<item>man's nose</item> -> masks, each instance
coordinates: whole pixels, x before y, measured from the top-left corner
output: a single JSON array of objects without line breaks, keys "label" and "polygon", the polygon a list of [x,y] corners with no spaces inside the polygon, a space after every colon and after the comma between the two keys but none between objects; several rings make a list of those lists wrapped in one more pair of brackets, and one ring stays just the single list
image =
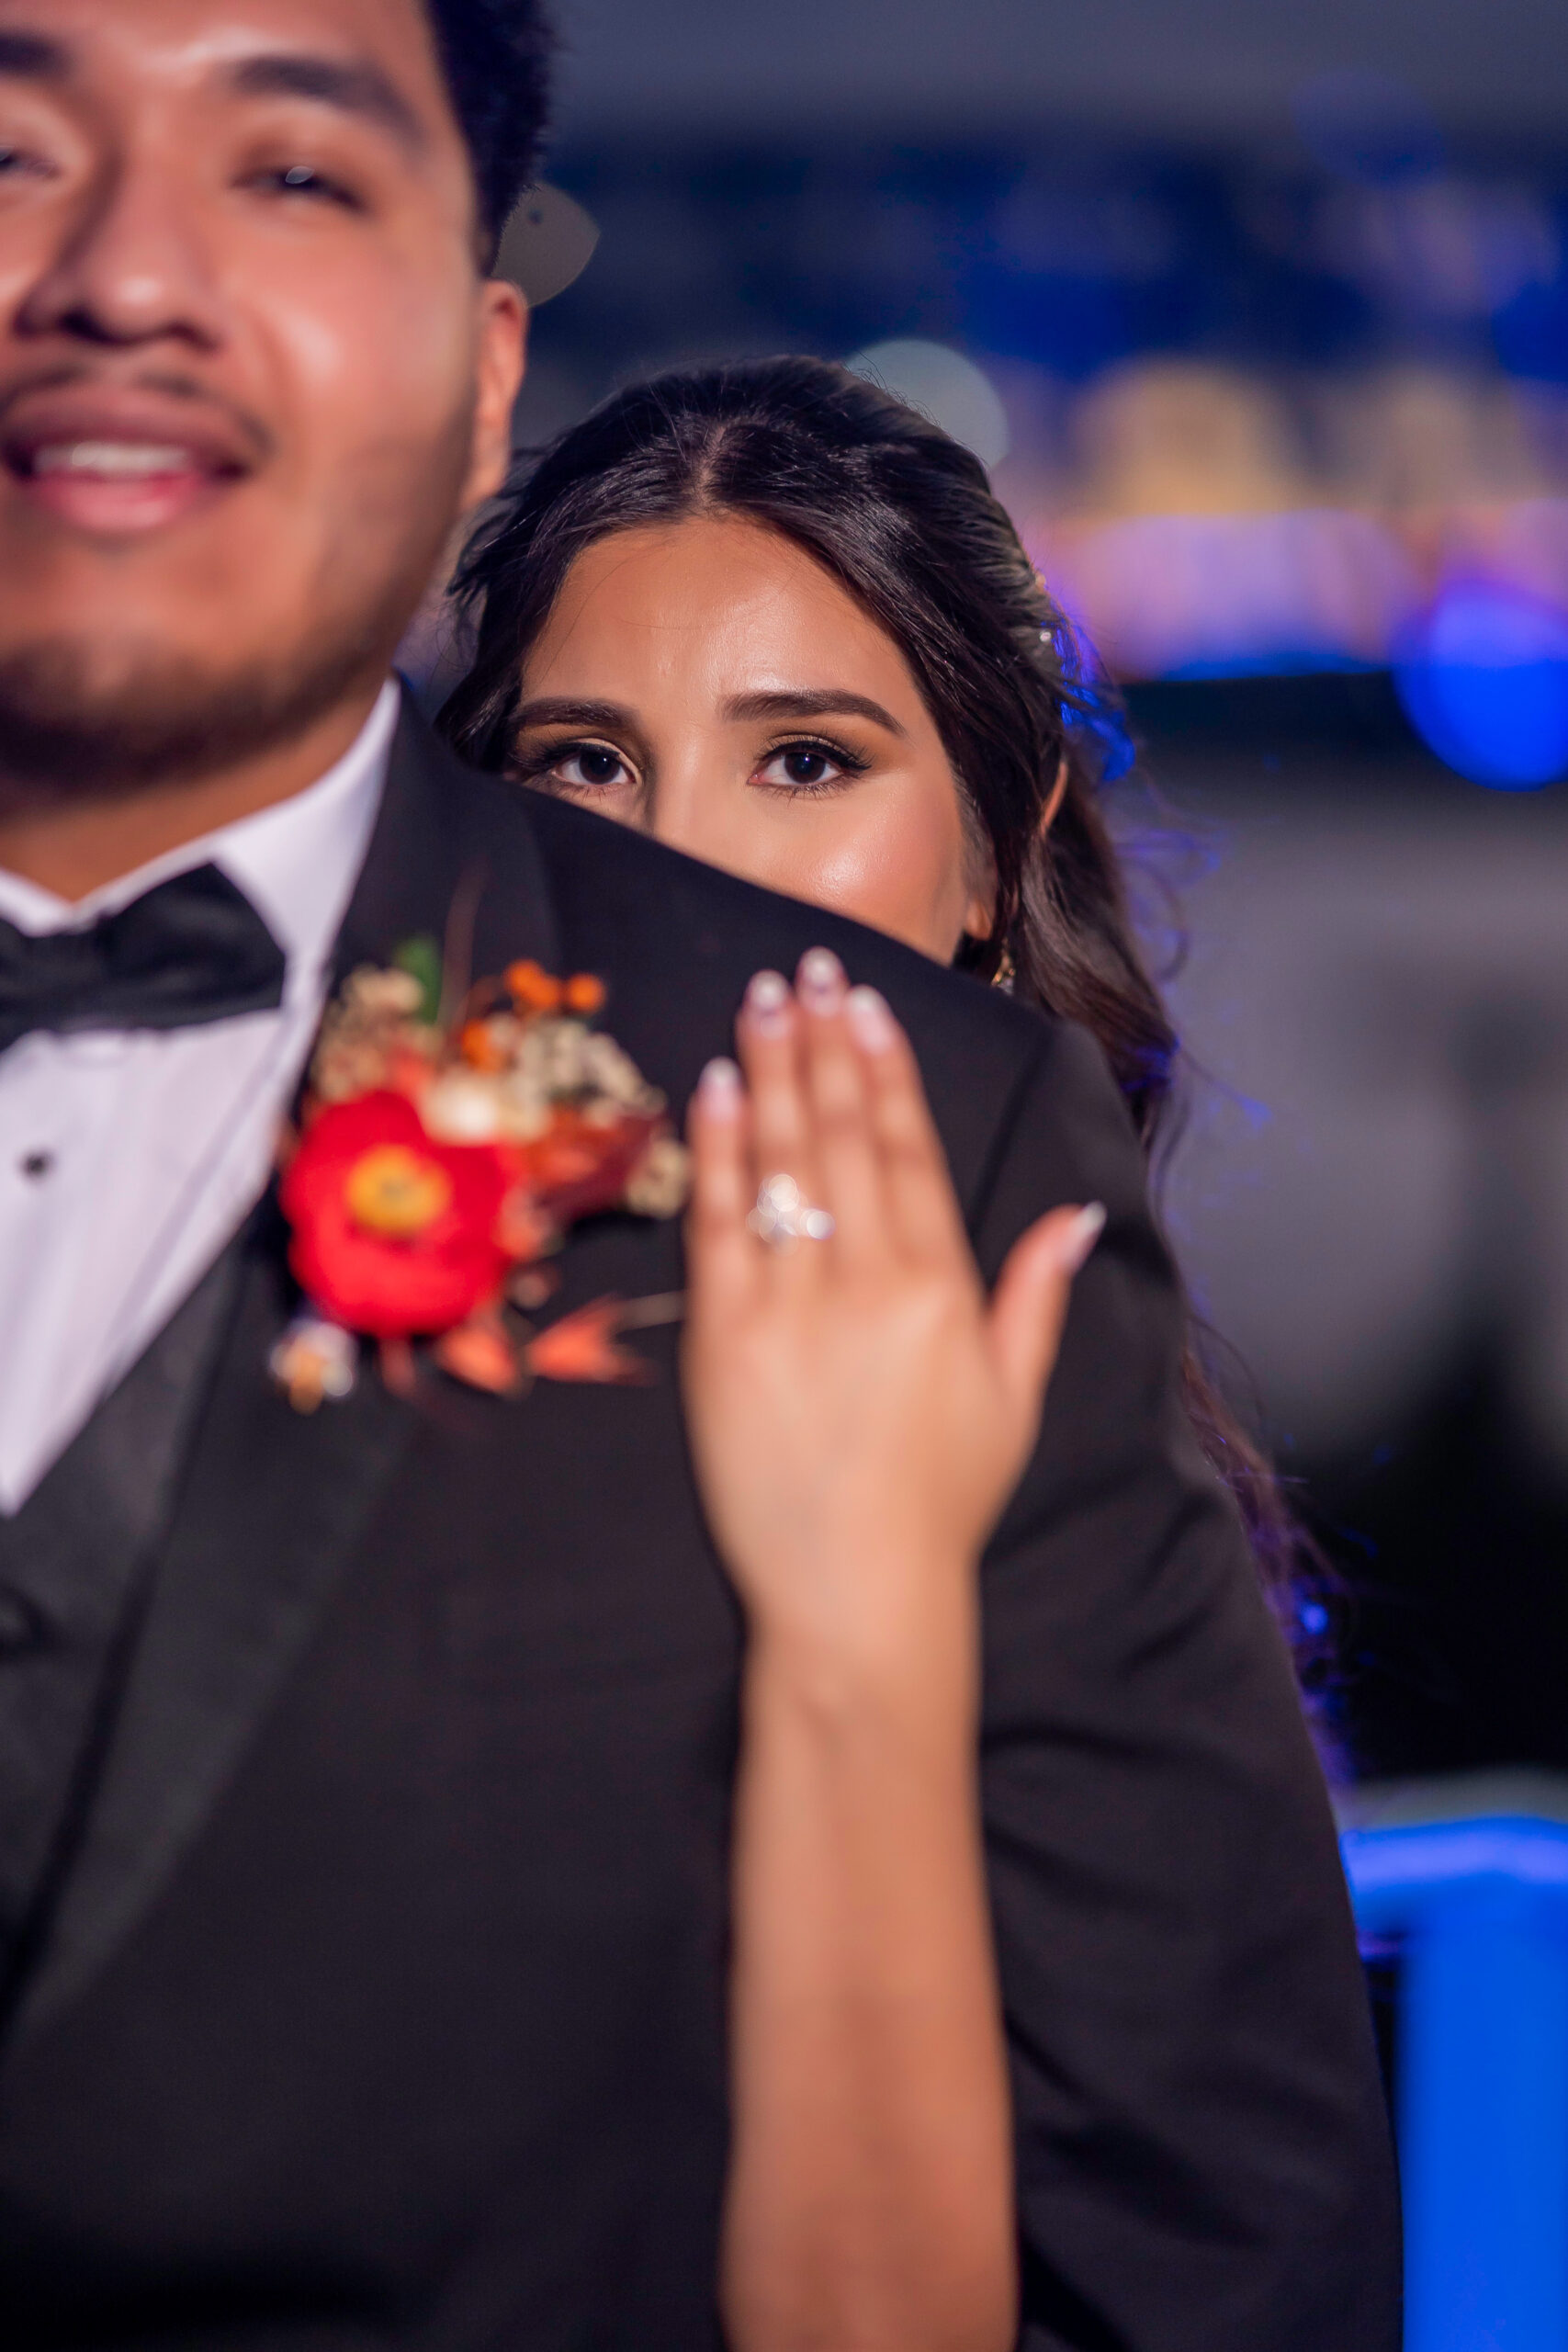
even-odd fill
[{"label": "man's nose", "polygon": [[212,350],[221,341],[219,292],[199,206],[155,155],[140,162],[123,162],[104,175],[74,216],[19,310],[17,328],[25,335],[64,335],[104,345],[137,345],[165,341]]}]

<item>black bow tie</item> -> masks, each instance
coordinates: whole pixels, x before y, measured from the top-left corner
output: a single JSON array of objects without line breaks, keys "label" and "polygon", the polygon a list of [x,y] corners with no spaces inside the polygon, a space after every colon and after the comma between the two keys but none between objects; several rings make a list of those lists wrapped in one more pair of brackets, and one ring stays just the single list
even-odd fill
[{"label": "black bow tie", "polygon": [[175,876],[85,929],[34,936],[0,919],[0,1053],[31,1031],[169,1030],[277,1006],[283,999],[286,956],[250,900],[215,865],[208,864]]}]

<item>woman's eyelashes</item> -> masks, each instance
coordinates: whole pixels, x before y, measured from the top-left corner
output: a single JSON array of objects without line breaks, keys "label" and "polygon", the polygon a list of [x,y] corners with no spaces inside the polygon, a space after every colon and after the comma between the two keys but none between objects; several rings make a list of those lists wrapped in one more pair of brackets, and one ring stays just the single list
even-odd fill
[{"label": "woman's eyelashes", "polygon": [[750,779],[764,789],[797,797],[842,789],[865,772],[871,762],[844,745],[815,738],[795,739],[771,748]]},{"label": "woman's eyelashes", "polygon": [[[552,791],[597,797],[638,788],[640,778],[627,757],[612,744],[593,739],[574,739],[519,745],[511,766],[516,780]],[[870,759],[844,744],[819,738],[793,738],[768,747],[757,760],[746,780],[755,787],[786,797],[805,797],[845,789],[870,767]]]},{"label": "woman's eyelashes", "polygon": [[637,781],[623,754],[609,744],[589,741],[573,741],[519,750],[513,769],[520,781],[569,792],[595,793],[622,788]]}]

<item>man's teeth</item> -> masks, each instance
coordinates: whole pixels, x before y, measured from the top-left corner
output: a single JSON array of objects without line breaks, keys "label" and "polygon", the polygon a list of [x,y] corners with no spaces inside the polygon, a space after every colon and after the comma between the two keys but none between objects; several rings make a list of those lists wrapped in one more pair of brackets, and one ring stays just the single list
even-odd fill
[{"label": "man's teeth", "polygon": [[190,451],[178,446],[120,443],[106,441],[84,441],[73,444],[52,446],[38,449],[33,459],[34,475],[75,474],[128,479],[139,479],[193,470]]}]

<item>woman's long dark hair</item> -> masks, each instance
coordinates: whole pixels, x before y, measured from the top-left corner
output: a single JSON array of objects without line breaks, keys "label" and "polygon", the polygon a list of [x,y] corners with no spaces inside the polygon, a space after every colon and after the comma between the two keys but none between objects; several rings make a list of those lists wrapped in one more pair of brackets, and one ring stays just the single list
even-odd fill
[{"label": "woman's long dark hair", "polygon": [[[957,960],[987,978],[1008,971],[1016,995],[1091,1030],[1119,1080],[1151,1165],[1174,1110],[1179,1040],[1137,944],[1119,860],[1099,802],[1111,747],[1123,741],[1112,697],[1033,569],[978,459],[928,420],[844,368],[799,356],[670,374],[616,393],[550,447],[480,529],[458,573],[457,589],[476,628],[473,666],[441,710],[442,730],[475,763],[502,771],[512,754],[522,667],[577,556],[612,532],[707,513],[740,514],[795,541],[837,578],[902,650],[931,711],[995,876],[994,922],[985,941],[966,941]],[[1206,1456],[1236,1499],[1262,1581],[1306,1679],[1316,1679],[1326,1612],[1310,1593],[1312,1552],[1292,1520],[1269,1461],[1229,1408],[1205,1367],[1195,1325],[1182,1363],[1186,1402]]]}]

